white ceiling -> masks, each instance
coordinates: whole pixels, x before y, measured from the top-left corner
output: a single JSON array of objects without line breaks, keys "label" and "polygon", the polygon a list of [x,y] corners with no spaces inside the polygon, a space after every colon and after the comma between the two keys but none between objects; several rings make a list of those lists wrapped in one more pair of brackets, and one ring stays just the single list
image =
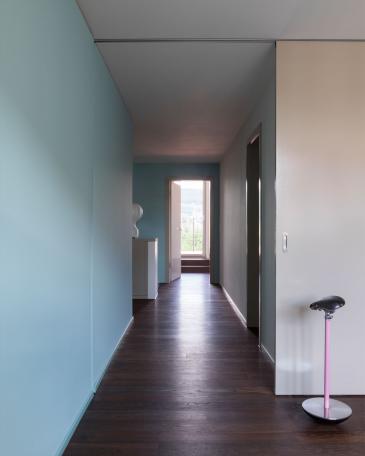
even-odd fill
[{"label": "white ceiling", "polygon": [[[137,160],[219,160],[249,113],[272,70],[273,43],[210,43],[99,43],[98,46],[124,98],[134,122],[135,140],[134,152]],[[365,0],[77,0],[95,39],[166,38],[231,38],[276,40],[281,39],[365,39]]]},{"label": "white ceiling", "polygon": [[255,100],[257,91],[261,89],[270,71],[268,57],[274,46],[269,44],[182,43],[162,43],[157,44],[99,44],[101,51],[120,89],[134,121],[134,152],[136,158],[176,159],[218,160],[230,144]]}]

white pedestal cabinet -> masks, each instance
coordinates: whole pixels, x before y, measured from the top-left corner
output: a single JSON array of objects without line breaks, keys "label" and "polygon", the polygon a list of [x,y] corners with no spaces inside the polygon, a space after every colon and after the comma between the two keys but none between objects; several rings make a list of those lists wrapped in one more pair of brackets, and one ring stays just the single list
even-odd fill
[{"label": "white pedestal cabinet", "polygon": [[133,299],[156,299],[158,294],[158,272],[157,270],[158,266],[157,262],[158,256],[158,239],[133,239]]}]

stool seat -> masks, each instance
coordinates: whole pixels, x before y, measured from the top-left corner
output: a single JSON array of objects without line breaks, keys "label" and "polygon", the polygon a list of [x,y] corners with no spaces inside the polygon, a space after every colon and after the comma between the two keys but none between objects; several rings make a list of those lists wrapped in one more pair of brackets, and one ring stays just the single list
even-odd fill
[{"label": "stool seat", "polygon": [[310,307],[313,310],[322,310],[329,313],[333,314],[336,310],[344,306],[345,305],[345,301],[342,297],[338,296],[328,296],[311,304]]}]

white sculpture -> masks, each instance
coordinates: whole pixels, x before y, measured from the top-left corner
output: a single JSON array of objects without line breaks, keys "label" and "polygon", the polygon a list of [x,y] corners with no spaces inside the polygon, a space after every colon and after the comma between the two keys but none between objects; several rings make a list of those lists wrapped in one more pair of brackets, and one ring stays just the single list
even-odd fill
[{"label": "white sculpture", "polygon": [[139,236],[139,229],[137,228],[136,223],[140,220],[143,215],[143,209],[139,204],[133,203],[133,217],[132,236],[134,238],[138,238]]}]

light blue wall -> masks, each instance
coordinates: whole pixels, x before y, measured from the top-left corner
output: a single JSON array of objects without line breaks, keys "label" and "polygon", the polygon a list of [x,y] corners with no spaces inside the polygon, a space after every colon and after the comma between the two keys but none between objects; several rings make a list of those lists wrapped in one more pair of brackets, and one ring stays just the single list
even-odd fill
[{"label": "light blue wall", "polygon": [[141,220],[138,224],[141,238],[158,237],[159,245],[159,258],[158,265],[159,269],[158,274],[160,283],[167,281],[166,253],[166,226],[168,178],[193,178],[200,177],[205,178],[210,177],[213,179],[212,190],[212,195],[214,207],[213,214],[214,219],[212,240],[213,246],[211,254],[212,266],[212,279],[214,283],[219,283],[219,164],[210,163],[206,164],[202,163],[198,164],[164,163],[160,164],[152,163],[136,163],[133,169],[133,201],[143,206],[144,214]]},{"label": "light blue wall", "polygon": [[0,0],[0,340],[0,454],[8,456],[51,456],[59,452],[100,376],[115,346],[131,317],[131,246],[130,237],[131,191],[131,125],[117,91],[94,45],[86,25],[74,1],[70,0]]}]

